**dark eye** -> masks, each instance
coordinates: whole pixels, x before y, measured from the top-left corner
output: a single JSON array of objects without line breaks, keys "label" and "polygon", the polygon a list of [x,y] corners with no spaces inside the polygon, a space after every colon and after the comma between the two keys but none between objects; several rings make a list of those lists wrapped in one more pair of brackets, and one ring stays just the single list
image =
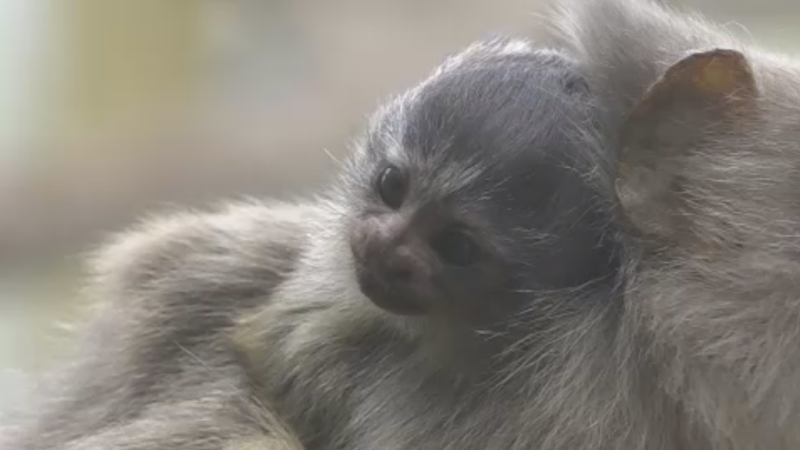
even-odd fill
[{"label": "dark eye", "polygon": [[439,233],[434,236],[431,242],[431,246],[444,261],[454,266],[461,267],[466,267],[475,264],[481,259],[482,255],[481,249],[475,241],[463,230],[456,228],[452,228]]},{"label": "dark eye", "polygon": [[407,190],[407,180],[403,172],[394,166],[390,166],[383,170],[378,178],[377,191],[382,201],[391,208],[396,209],[401,206],[405,197]]}]

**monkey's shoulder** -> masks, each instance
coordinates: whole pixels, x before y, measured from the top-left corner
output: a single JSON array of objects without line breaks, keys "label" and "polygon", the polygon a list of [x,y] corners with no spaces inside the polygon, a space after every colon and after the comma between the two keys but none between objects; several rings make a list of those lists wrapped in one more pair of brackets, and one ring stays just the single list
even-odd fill
[{"label": "monkey's shoulder", "polygon": [[[80,335],[77,354],[69,366],[58,372],[49,389],[45,406],[36,408],[36,421],[22,430],[18,442],[66,442],[84,435],[90,439],[73,448],[123,448],[136,441],[136,448],[159,448],[179,446],[182,441],[165,429],[163,434],[151,433],[150,423],[169,423],[174,430],[203,429],[186,436],[200,443],[202,432],[215,436],[237,434],[245,414],[238,409],[248,407],[245,377],[224,337],[236,316],[264,301],[292,271],[306,241],[306,231],[315,208],[310,205],[250,202],[231,204],[212,212],[183,212],[144,221],[100,250],[91,262],[95,277],[89,291],[104,307]],[[45,436],[41,430],[54,430]]]},{"label": "monkey's shoulder", "polygon": [[93,293],[101,299],[117,299],[127,303],[146,303],[150,306],[191,302],[195,304],[201,299],[216,302],[218,307],[237,306],[230,301],[240,298],[254,298],[268,295],[292,271],[307,240],[308,228],[315,210],[313,205],[272,202],[251,202],[231,203],[213,212],[182,212],[146,220],[132,229],[119,235],[95,255],[90,266],[94,276]]}]

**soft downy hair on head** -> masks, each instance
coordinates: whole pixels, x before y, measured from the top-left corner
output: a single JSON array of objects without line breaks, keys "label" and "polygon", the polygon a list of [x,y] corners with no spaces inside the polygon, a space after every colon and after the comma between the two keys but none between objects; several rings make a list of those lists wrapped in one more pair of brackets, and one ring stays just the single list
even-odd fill
[{"label": "soft downy hair on head", "polygon": [[800,188],[800,63],[735,38],[732,34],[694,14],[679,11],[651,1],[619,0],[568,0],[555,4],[554,40],[571,51],[607,108],[610,127],[620,131],[609,137],[620,152],[616,185],[620,221],[628,230],[626,321],[637,332],[620,339],[640,338],[648,344],[642,357],[650,366],[650,382],[669,407],[659,411],[656,403],[643,400],[654,419],[676,413],[675,432],[683,439],[679,448],[798,448],[800,444],[800,311],[800,203],[797,199]]}]

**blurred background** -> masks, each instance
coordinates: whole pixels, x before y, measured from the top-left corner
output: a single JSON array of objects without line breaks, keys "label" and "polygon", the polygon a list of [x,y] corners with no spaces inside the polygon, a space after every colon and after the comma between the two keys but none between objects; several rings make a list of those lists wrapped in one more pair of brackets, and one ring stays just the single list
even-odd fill
[{"label": "blurred background", "polygon": [[[46,369],[55,357],[68,349],[69,324],[79,319],[88,300],[80,296],[81,255],[143,214],[178,205],[199,206],[242,195],[293,197],[322,186],[336,166],[332,158],[342,154],[380,100],[420,80],[450,53],[479,38],[498,32],[536,36],[536,0],[0,0],[0,412],[16,400],[33,373]],[[800,49],[800,2],[788,0],[683,0],[678,3],[698,8],[717,21],[741,24],[732,28],[766,46],[792,53]]]}]

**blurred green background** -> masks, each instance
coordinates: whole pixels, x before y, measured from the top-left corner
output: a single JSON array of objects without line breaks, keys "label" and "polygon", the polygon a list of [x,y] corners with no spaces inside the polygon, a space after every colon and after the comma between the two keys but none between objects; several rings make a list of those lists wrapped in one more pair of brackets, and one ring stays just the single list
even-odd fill
[{"label": "blurred green background", "polygon": [[[340,155],[378,101],[424,77],[443,57],[476,39],[498,32],[535,36],[538,0],[0,0],[0,412],[18,398],[34,373],[46,369],[67,346],[70,326],[80,318],[87,300],[79,296],[82,254],[144,213],[174,205],[199,205],[244,194],[279,196],[297,195],[316,188],[335,168],[330,155]],[[692,6],[763,45],[790,52],[800,49],[800,2],[788,0],[684,0],[678,3]]]}]

